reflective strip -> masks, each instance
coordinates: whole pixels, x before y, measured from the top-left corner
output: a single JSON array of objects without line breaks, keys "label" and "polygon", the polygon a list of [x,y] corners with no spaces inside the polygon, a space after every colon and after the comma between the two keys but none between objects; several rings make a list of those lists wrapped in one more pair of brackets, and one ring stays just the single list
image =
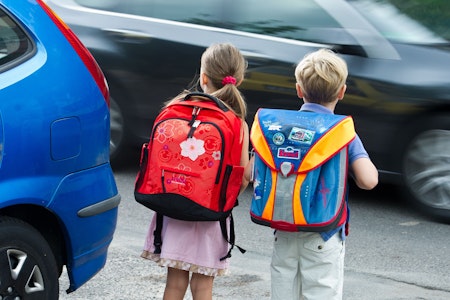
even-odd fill
[{"label": "reflective strip", "polygon": [[274,185],[276,188],[277,182],[277,178],[278,172],[273,170],[271,170],[272,184],[272,188],[271,188],[269,196],[267,198],[266,204],[263,212],[261,216],[264,219],[268,220],[272,220],[273,218],[274,207],[275,197],[275,190]]},{"label": "reflective strip", "polygon": [[[348,148],[343,148],[345,149],[342,149],[339,155],[340,155],[340,161],[339,163],[341,167],[340,166],[339,179],[339,185],[338,192],[336,200],[337,203],[341,203],[346,200],[344,198],[344,194],[346,191],[346,184],[347,180],[346,180],[348,175],[347,173],[348,167],[347,169],[348,159]],[[341,205],[337,205],[335,213],[339,211]]]},{"label": "reflective strip", "polygon": [[277,179],[275,197],[276,200],[274,206],[273,221],[282,221],[291,223],[294,221],[293,212],[293,206],[292,202],[293,198],[293,191],[292,187],[294,186],[295,182],[297,176],[292,176],[284,177],[281,173],[277,173]]}]

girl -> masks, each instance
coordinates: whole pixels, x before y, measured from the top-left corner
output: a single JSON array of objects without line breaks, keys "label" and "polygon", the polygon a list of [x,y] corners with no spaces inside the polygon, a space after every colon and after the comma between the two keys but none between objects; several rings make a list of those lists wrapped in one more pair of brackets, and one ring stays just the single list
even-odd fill
[{"label": "girl", "polygon": [[[166,285],[163,299],[183,299],[189,285],[194,300],[212,299],[213,279],[217,276],[226,274],[228,263],[228,258],[222,261],[218,259],[228,252],[228,244],[222,236],[219,222],[202,222],[184,221],[164,217],[162,231],[163,246],[160,254],[154,254],[153,237],[153,232],[156,226],[156,213],[150,225],[146,240],[142,257],[156,262],[161,266],[168,267]],[[243,142],[241,151],[241,158],[240,165],[245,167],[248,163],[249,132],[248,125],[245,121],[246,111],[246,104],[241,94],[237,88],[243,80],[247,65],[246,61],[238,49],[230,44],[215,44],[206,49],[202,56],[199,82],[203,91],[221,100],[242,119],[242,128],[239,134]],[[242,180],[241,192],[248,186],[248,179],[246,175]],[[187,90],[170,101],[176,101],[186,95]]]}]

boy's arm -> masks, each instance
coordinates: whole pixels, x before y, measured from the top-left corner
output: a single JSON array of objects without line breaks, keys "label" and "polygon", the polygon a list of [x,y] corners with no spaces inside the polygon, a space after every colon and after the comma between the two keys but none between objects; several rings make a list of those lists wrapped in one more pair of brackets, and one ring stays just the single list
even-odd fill
[{"label": "boy's arm", "polygon": [[378,183],[378,170],[372,162],[368,157],[362,157],[355,160],[351,165],[353,176],[357,186],[362,189],[369,190],[373,189]]}]

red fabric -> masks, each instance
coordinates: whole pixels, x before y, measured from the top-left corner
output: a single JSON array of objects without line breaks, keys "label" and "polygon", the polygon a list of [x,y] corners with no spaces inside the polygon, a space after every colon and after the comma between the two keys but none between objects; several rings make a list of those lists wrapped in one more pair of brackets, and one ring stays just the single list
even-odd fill
[{"label": "red fabric", "polygon": [[[224,112],[211,101],[179,101],[164,109],[155,121],[148,149],[149,156],[144,173],[138,176],[143,176],[136,187],[137,193],[146,194],[173,193],[182,195],[208,209],[215,211],[224,211],[231,210],[235,205],[242,181],[243,169],[240,165],[242,144],[240,136],[242,121],[230,110]],[[193,107],[201,107],[194,123],[195,130],[192,129]]]}]

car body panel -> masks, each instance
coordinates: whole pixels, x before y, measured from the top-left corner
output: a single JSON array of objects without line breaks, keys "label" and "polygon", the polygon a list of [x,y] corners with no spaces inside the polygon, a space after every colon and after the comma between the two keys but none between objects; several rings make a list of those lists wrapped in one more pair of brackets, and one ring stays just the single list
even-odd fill
[{"label": "car body panel", "polygon": [[[62,180],[48,208],[58,216],[65,226],[69,254],[67,265],[68,273],[71,279],[71,285],[70,289],[75,289],[93,276],[106,263],[106,255],[107,249],[113,238],[117,216],[117,208],[118,204],[117,191],[111,169],[107,163],[100,166],[69,175]],[[87,208],[91,205],[101,203],[100,199],[103,201],[111,202],[112,209],[101,211],[98,214],[86,217],[79,216],[80,211]]]},{"label": "car body panel", "polygon": [[[0,215],[27,216],[27,222],[37,221],[37,225],[47,222],[32,214],[40,206],[58,219],[58,230],[63,236],[65,253],[54,254],[65,258],[70,281],[69,291],[75,291],[105,265],[108,247],[112,240],[116,224],[118,206],[120,199],[109,162],[109,109],[100,89],[86,67],[65,37],[36,2],[0,0],[0,8],[9,12],[27,34],[35,48],[33,54],[0,69],[0,125],[0,162]],[[99,214],[80,217],[77,212],[105,201],[111,203],[102,210],[94,210]],[[50,232],[41,232],[45,236],[49,236]]]}]

